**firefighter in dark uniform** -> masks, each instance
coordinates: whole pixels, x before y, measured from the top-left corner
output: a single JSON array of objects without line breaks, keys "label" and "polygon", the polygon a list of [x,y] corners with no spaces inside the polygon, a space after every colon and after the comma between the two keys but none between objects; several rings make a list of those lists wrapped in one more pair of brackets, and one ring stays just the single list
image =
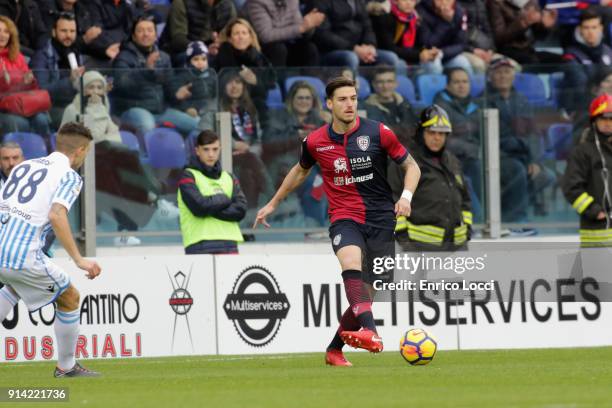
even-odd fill
[{"label": "firefighter in dark uniform", "polygon": [[[410,217],[398,217],[396,227],[396,238],[404,250],[456,250],[465,246],[470,237],[472,220],[471,205],[469,196],[459,160],[445,147],[452,128],[447,111],[435,104],[424,109],[421,115],[414,140],[413,154],[422,171],[421,178],[412,200],[413,210]],[[392,162],[389,167],[388,178],[395,199],[401,195],[403,188],[403,170]]]},{"label": "firefighter in dark uniform", "polygon": [[584,130],[576,146],[570,155],[562,182],[562,189],[566,198],[572,206],[580,215],[580,231],[581,247],[595,247],[612,246],[612,231],[611,227],[612,205],[611,195],[612,185],[610,175],[612,171],[612,95],[603,94],[593,100],[589,108],[590,126]]}]

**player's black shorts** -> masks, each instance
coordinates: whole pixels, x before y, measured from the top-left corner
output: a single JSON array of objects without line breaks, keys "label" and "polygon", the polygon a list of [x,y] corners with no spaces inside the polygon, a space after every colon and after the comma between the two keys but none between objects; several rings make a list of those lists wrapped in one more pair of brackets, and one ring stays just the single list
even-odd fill
[{"label": "player's black shorts", "polygon": [[[393,269],[385,270],[380,263],[380,259],[384,259],[387,257],[395,258],[395,252],[394,231],[392,230],[378,228],[358,223],[352,220],[340,220],[333,223],[329,228],[329,235],[332,242],[332,246],[335,253],[342,248],[349,245],[355,245],[361,248],[362,252],[362,277],[363,281],[371,284],[376,280],[381,280],[384,282],[389,282],[393,281]],[[375,261],[378,257],[379,261]],[[382,273],[375,273],[375,271]]]}]

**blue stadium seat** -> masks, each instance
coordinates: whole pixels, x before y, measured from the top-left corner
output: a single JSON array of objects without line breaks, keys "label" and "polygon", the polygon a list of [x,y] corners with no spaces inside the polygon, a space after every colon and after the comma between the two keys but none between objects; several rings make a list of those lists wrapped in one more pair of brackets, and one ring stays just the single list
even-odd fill
[{"label": "blue stadium seat", "polygon": [[358,94],[358,99],[361,100],[365,100],[372,93],[370,85],[368,80],[364,77],[360,75],[357,78],[358,83],[359,87]]},{"label": "blue stadium seat", "polygon": [[268,91],[267,95],[266,104],[269,109],[279,109],[284,106],[281,89],[277,83],[274,88]]},{"label": "blue stadium seat", "polygon": [[471,85],[470,92],[472,97],[477,98],[475,97],[480,97],[483,93],[486,85],[485,76],[484,74],[474,74],[471,78]]},{"label": "blue stadium seat", "polygon": [[26,132],[13,132],[11,133],[7,133],[4,137],[4,142],[14,142],[18,143],[23,151],[25,160],[47,156],[48,152],[44,139],[38,134]]},{"label": "blue stadium seat", "polygon": [[294,82],[299,81],[305,81],[311,84],[315,89],[319,95],[322,104],[325,100],[325,85],[322,80],[316,77],[308,76],[295,76],[293,77],[289,77],[286,79],[284,84],[285,88],[285,93],[289,93],[288,92]]},{"label": "blue stadium seat", "polygon": [[397,92],[406,100],[412,105],[416,105],[418,103],[416,98],[415,89],[411,79],[403,75],[398,75],[397,78],[398,85]]},{"label": "blue stadium seat", "polygon": [[57,137],[57,132],[55,132],[50,135],[50,145],[52,150],[55,151],[56,147]]},{"label": "blue stadium seat", "polygon": [[439,91],[443,90],[446,86],[446,76],[439,74],[422,74],[417,77],[416,81],[417,87],[420,97],[420,103],[426,106],[431,105],[435,96]]},{"label": "blue stadium seat", "polygon": [[131,132],[123,130],[121,130],[120,133],[121,139],[123,144],[131,150],[133,150],[137,152],[140,152],[140,143],[136,135],[135,135]]},{"label": "blue stadium seat", "polygon": [[544,154],[544,158],[555,160],[567,160],[570,152],[573,146],[573,125],[570,123],[553,123],[548,129],[546,135]]},{"label": "blue stadium seat", "polygon": [[550,74],[549,79],[550,96],[550,100],[554,107],[559,107],[561,102],[560,97],[560,91],[563,85],[564,74],[561,72],[557,72]]},{"label": "blue stadium seat", "polygon": [[534,107],[547,107],[552,105],[546,94],[546,90],[545,85],[542,80],[537,74],[527,73],[517,73],[513,84],[518,93],[522,93]]},{"label": "blue stadium seat", "polygon": [[167,128],[155,128],[145,133],[144,137],[149,159],[148,163],[154,168],[182,168],[186,163],[185,144],[181,135],[173,129]]},{"label": "blue stadium seat", "polygon": [[185,149],[187,160],[190,161],[196,159],[196,155],[195,154],[194,149],[196,145],[196,140],[198,136],[201,132],[202,131],[198,129],[194,129],[196,130],[191,131],[185,140]]}]

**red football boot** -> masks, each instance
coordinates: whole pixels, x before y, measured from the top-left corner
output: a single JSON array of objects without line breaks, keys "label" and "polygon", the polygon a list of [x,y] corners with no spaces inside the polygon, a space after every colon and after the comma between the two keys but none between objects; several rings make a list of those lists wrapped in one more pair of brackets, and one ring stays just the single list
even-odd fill
[{"label": "red football boot", "polygon": [[336,366],[340,366],[351,367],[352,365],[344,356],[342,350],[334,349],[329,349],[326,353],[325,361],[327,365]]},{"label": "red football boot", "polygon": [[383,351],[383,343],[381,338],[374,332],[368,329],[363,329],[358,331],[344,331],[340,333],[341,339],[348,345],[355,348],[361,348],[369,351],[374,353],[378,353]]}]

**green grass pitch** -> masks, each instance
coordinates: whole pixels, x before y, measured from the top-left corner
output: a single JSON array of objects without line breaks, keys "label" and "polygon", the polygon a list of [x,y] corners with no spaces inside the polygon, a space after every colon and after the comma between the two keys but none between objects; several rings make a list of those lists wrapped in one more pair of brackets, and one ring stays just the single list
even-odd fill
[{"label": "green grass pitch", "polygon": [[[451,407],[543,407],[547,408],[612,407],[612,347],[600,348],[478,351],[440,351],[428,366],[413,367],[406,363],[397,352],[387,352],[377,355],[362,353],[346,353],[355,366],[351,368],[334,368],[323,365],[323,353],[261,356],[220,356],[84,361],[85,366],[101,371],[104,377],[95,379],[52,379],[53,363],[0,364],[0,386],[43,387],[67,386],[70,393],[70,403],[46,403],[42,406],[77,406],[112,408],[131,407],[317,407],[420,407],[424,408]],[[39,406],[42,404],[19,403],[16,407]],[[0,408],[12,404],[0,403]]]}]

